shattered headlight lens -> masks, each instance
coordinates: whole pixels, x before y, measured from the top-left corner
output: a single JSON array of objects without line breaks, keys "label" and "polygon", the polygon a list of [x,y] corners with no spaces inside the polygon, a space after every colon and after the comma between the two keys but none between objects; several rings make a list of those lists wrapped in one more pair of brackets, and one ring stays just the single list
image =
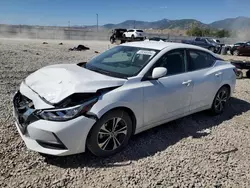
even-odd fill
[{"label": "shattered headlight lens", "polygon": [[65,121],[73,119],[79,116],[84,114],[90,110],[93,105],[97,102],[97,98],[96,98],[79,105],[73,107],[58,109],[44,110],[37,112],[37,115],[41,118],[45,120],[54,121]]}]

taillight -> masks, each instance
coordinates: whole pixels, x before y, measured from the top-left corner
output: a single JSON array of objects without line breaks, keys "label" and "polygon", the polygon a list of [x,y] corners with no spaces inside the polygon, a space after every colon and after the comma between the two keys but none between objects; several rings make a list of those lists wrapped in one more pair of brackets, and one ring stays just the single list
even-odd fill
[{"label": "taillight", "polygon": [[233,70],[236,76],[238,75],[238,69],[237,68],[233,68]]}]

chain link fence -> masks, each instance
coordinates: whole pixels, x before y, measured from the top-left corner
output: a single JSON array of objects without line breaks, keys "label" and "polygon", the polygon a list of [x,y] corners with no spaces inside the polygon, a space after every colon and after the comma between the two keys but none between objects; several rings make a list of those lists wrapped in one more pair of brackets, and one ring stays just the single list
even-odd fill
[{"label": "chain link fence", "polygon": [[[0,37],[11,38],[18,38],[41,39],[49,39],[72,40],[100,40],[104,41],[109,39],[111,35],[111,31],[105,30],[101,30],[97,31],[96,29],[90,30],[84,29],[86,28],[60,27],[54,27],[30,26],[26,26],[18,25],[16,26],[0,25]],[[186,40],[195,38],[196,37],[180,36],[174,36],[167,34],[160,34],[146,33],[147,38],[148,37],[159,37],[166,38],[174,42],[181,42],[181,40]],[[237,38],[221,38],[223,39],[218,39],[222,42],[220,43],[228,44],[232,44],[238,42],[239,42]]]}]

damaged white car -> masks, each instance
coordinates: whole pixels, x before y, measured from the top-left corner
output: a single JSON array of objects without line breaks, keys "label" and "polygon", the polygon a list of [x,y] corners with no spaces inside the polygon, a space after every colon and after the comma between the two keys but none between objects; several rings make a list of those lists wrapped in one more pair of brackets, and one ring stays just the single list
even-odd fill
[{"label": "damaged white car", "polygon": [[71,64],[59,64],[45,67],[33,73],[22,82],[19,91],[13,96],[14,112],[16,120],[16,126],[27,147],[40,153],[60,156],[81,153],[88,149],[96,156],[108,156],[118,152],[127,145],[131,136],[148,129],[187,115],[204,110],[209,109],[216,114],[222,113],[229,98],[234,90],[236,80],[235,67],[229,63],[225,62],[208,50],[196,46],[175,43],[143,42],[133,42],[117,46],[99,55],[87,63]]}]

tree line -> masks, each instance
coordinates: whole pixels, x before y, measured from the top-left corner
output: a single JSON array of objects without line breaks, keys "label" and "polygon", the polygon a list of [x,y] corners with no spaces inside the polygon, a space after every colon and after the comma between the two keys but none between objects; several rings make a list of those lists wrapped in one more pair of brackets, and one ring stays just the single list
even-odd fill
[{"label": "tree line", "polygon": [[188,36],[205,37],[212,37],[221,38],[230,37],[230,32],[226,30],[222,29],[223,30],[218,30],[207,28],[203,28],[196,26],[191,27],[189,30],[188,29],[186,33]]}]

